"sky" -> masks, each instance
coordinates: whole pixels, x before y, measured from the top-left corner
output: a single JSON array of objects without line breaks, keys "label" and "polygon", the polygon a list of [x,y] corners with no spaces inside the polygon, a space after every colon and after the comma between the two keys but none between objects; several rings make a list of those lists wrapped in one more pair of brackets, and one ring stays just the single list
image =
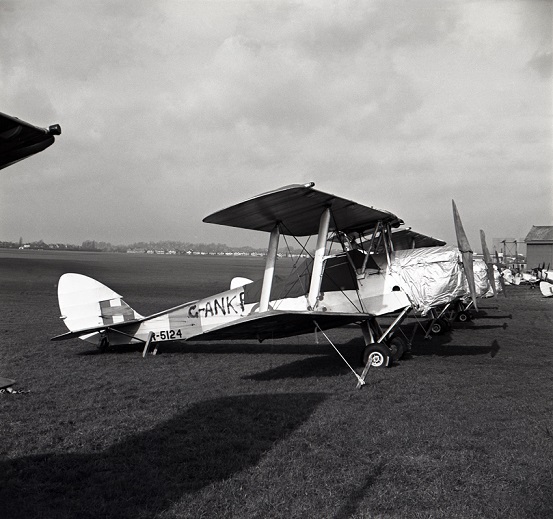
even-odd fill
[{"label": "sky", "polygon": [[253,196],[289,184],[315,182],[315,188],[396,214],[416,231],[455,243],[451,203],[454,198],[473,249],[480,250],[479,229],[484,229],[488,238],[524,238],[533,225],[553,225],[552,50],[553,2],[544,0],[411,0],[325,1],[182,1],[130,2],[123,0],[84,2],[52,0],[0,0],[0,111],[42,127],[59,123],[63,129],[52,148],[0,171],[0,241],[37,241],[79,244],[88,239],[119,244],[162,240],[266,246],[266,234],[201,223],[206,215]]}]

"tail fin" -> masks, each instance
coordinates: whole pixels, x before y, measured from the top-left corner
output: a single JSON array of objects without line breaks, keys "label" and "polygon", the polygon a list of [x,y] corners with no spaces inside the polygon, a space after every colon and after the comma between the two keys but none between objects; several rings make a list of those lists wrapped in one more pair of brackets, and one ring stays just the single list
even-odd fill
[{"label": "tail fin", "polygon": [[68,329],[72,332],[104,327],[143,318],[142,316],[133,310],[128,304],[123,301],[121,296],[101,283],[89,277],[80,274],[68,273],[61,276],[58,285],[58,300],[62,318]]}]

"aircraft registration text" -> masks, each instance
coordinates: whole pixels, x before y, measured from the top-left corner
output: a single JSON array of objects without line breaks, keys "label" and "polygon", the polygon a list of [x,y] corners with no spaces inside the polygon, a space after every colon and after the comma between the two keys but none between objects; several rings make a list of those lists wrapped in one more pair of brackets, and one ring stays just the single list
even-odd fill
[{"label": "aircraft registration text", "polygon": [[158,333],[154,333],[152,338],[154,341],[175,340],[180,340],[184,337],[180,329],[175,330],[163,330]]},{"label": "aircraft registration text", "polygon": [[191,318],[196,318],[201,317],[205,318],[217,316],[238,315],[242,312],[244,312],[244,292],[221,297],[203,300],[196,304],[191,305],[188,310],[188,316]]}]

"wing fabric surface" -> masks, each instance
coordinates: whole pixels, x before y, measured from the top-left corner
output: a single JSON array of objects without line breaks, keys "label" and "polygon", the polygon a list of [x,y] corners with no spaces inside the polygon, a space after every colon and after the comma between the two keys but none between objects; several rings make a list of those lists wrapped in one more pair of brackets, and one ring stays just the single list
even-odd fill
[{"label": "wing fabric surface", "polygon": [[61,129],[59,125],[53,125],[46,129],[37,127],[19,119],[0,113],[0,169],[7,167],[34,154],[38,153],[42,151],[53,144],[55,140],[55,135],[61,135]]},{"label": "wing fabric surface", "polygon": [[284,187],[255,197],[212,214],[204,218],[203,222],[260,231],[271,232],[277,223],[281,223],[281,233],[296,236],[307,236],[317,234],[321,215],[325,208],[330,207],[332,216],[330,230],[339,230],[345,232],[362,232],[373,227],[379,220],[388,223],[394,227],[399,226],[402,222],[397,216],[389,212],[362,205],[340,197],[313,189],[314,183],[302,185],[298,184]]},{"label": "wing fabric surface", "polygon": [[412,229],[401,229],[403,230],[398,230],[392,233],[391,238],[395,250],[402,250],[418,248],[422,248],[442,246],[446,245],[446,242],[411,230]]},{"label": "wing fabric surface", "polygon": [[273,311],[269,311],[262,314],[253,314],[240,320],[234,324],[224,325],[190,338],[191,341],[231,340],[248,340],[255,339],[262,340],[274,338],[283,338],[313,332],[317,323],[321,329],[328,329],[343,326],[361,321],[370,318],[370,314],[357,313],[307,312]]},{"label": "wing fabric surface", "polygon": [[106,325],[101,325],[64,333],[51,338],[50,341],[60,341],[77,338],[97,332],[105,331],[109,329],[111,330],[128,329],[129,331],[137,328],[139,324],[145,320],[145,318],[138,319],[135,319],[124,322]]}]

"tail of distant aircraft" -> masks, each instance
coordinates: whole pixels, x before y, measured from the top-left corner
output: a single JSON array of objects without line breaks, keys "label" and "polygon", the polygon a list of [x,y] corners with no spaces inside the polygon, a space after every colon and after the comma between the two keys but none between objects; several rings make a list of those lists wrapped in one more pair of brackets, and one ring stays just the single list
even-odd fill
[{"label": "tail of distant aircraft", "polygon": [[[124,302],[121,296],[103,284],[89,277],[80,274],[68,273],[61,276],[58,285],[58,300],[62,319],[72,335],[94,343],[98,342],[98,331],[105,327],[139,320],[143,317],[133,310],[128,304]],[[67,334],[59,337],[68,338]]]},{"label": "tail of distant aircraft", "polygon": [[553,297],[553,285],[549,282],[545,281],[541,281],[539,285],[541,292],[542,293],[544,297]]}]

